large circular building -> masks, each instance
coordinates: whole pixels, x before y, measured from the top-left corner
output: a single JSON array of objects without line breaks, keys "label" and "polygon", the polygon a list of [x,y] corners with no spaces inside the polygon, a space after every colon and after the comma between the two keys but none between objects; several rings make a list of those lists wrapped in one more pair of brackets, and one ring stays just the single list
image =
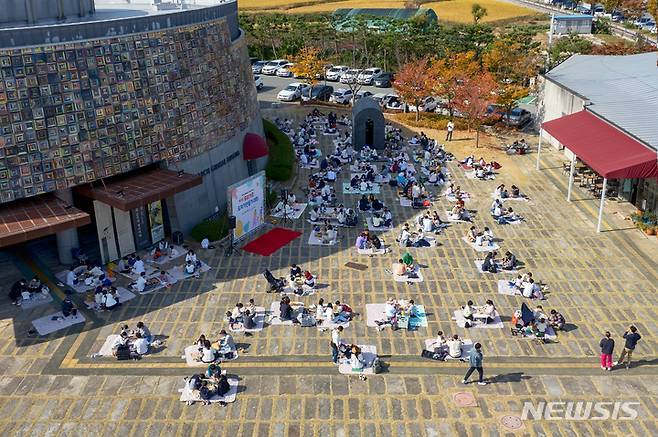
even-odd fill
[{"label": "large circular building", "polygon": [[244,136],[250,132],[262,135],[262,125],[245,40],[238,26],[237,3],[208,0],[171,1],[125,0],[7,0],[0,11],[0,247],[56,234],[61,262],[71,261],[71,249],[79,247],[77,227],[84,226],[85,232],[96,231],[102,258],[107,261],[152,245],[166,233],[190,230],[196,223],[224,208],[227,186],[263,168],[266,158],[244,161]]}]

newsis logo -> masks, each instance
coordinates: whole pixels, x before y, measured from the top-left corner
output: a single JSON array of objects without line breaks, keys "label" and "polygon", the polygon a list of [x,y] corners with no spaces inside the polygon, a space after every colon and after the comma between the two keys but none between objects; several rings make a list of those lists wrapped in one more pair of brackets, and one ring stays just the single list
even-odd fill
[{"label": "newsis logo", "polygon": [[639,402],[622,402],[618,401],[614,402],[573,401],[563,402],[531,402],[525,401],[522,413],[522,420],[585,420],[635,420],[638,416],[638,412]]}]

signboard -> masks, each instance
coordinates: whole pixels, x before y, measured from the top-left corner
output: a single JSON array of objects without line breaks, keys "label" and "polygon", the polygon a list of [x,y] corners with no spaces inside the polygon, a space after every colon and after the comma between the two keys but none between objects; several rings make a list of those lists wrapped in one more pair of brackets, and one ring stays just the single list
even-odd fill
[{"label": "signboard", "polygon": [[131,210],[132,223],[136,249],[141,250],[149,247],[151,244],[150,236],[148,230],[148,220],[146,208],[142,206]]},{"label": "signboard", "polygon": [[233,231],[233,235],[235,240],[243,239],[263,225],[265,213],[265,187],[266,183],[265,172],[262,171],[257,174],[241,181],[228,187],[229,215],[236,216],[236,227]]},{"label": "signboard", "polygon": [[159,200],[149,204],[148,207],[150,227],[150,231],[151,239],[152,243],[154,244],[165,238],[165,235],[163,219],[162,202]]}]

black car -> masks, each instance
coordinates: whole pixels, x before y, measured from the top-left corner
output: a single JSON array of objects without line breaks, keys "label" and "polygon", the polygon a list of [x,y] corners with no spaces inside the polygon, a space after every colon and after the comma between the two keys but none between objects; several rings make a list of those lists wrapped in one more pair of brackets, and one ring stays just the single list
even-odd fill
[{"label": "black car", "polygon": [[[323,85],[316,85],[312,87],[310,99],[315,100],[328,101],[334,90],[333,86]],[[302,100],[306,101],[310,100],[307,92],[302,95]]]},{"label": "black car", "polygon": [[373,82],[374,86],[378,87],[387,88],[392,86],[392,83],[394,79],[394,75],[392,73],[386,72],[382,72],[377,75],[373,77]]}]

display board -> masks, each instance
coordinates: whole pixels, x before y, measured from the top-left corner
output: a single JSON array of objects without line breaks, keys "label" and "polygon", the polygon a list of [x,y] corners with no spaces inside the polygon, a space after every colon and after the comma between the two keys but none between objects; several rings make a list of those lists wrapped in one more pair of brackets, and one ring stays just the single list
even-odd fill
[{"label": "display board", "polygon": [[255,175],[234,184],[228,187],[229,215],[236,216],[236,226],[233,232],[234,239],[239,240],[243,239],[258,229],[264,224],[265,208],[265,189],[266,183],[265,172],[261,171]]}]

